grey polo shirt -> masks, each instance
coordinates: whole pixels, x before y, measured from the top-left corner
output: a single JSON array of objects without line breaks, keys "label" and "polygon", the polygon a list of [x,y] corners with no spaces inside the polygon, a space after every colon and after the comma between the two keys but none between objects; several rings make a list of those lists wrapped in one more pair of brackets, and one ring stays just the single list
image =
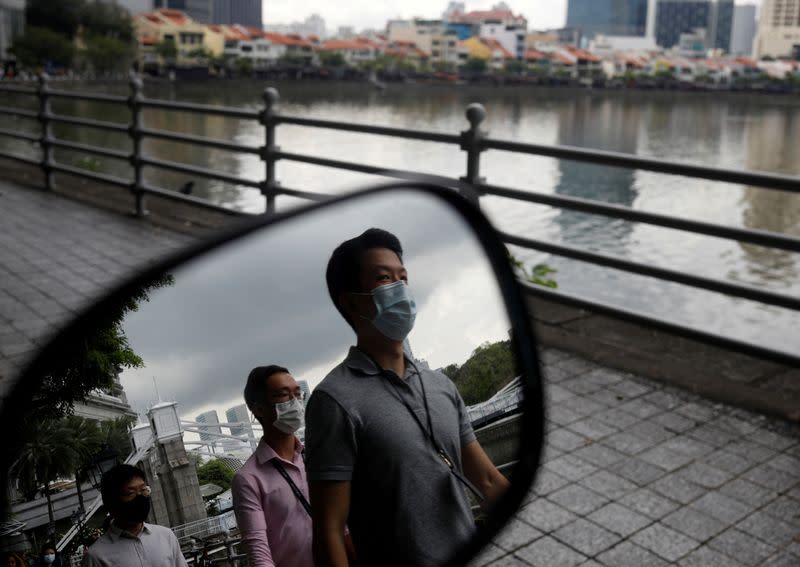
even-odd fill
[{"label": "grey polo shirt", "polygon": [[463,402],[452,380],[418,363],[419,375],[408,361],[403,380],[393,372],[377,368],[371,359],[355,347],[351,347],[347,359],[332,370],[311,395],[306,412],[306,470],[309,481],[340,480],[351,481],[351,499],[348,523],[357,552],[359,565],[437,565],[449,558],[455,548],[474,534],[475,524],[464,488],[437,454],[425,433],[402,400],[406,400],[427,428],[427,419],[421,386],[423,382],[435,438],[445,449],[457,467],[461,470],[461,448],[476,439]]},{"label": "grey polo shirt", "polygon": [[145,523],[142,531],[137,536],[122,530],[112,523],[108,530],[90,547],[84,555],[82,566],[87,567],[186,567],[187,563],[182,555],[178,541],[172,530],[163,526]]}]

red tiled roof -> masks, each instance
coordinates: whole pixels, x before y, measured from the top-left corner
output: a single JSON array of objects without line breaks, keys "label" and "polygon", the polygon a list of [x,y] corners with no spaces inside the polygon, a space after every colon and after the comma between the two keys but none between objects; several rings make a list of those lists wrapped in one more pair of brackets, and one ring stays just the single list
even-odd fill
[{"label": "red tiled roof", "polygon": [[[271,43],[279,45],[311,47],[311,43],[307,40],[295,34],[285,35],[272,32],[267,32],[259,31],[259,37],[262,37],[270,41]],[[248,28],[248,30],[255,29],[257,28]]]},{"label": "red tiled roof", "polygon": [[140,43],[143,45],[155,45],[157,42],[157,38],[156,38],[152,36],[142,36],[140,39]]},{"label": "red tiled roof", "polygon": [[571,66],[575,64],[575,62],[571,59],[561,53],[555,52],[554,57],[555,61],[564,65],[568,65]]},{"label": "red tiled roof", "polygon": [[546,54],[537,50],[533,49],[527,49],[525,52],[525,59],[528,61],[539,61],[548,60],[549,58]]},{"label": "red tiled roof", "polygon": [[163,25],[163,22],[156,14],[152,13],[146,13],[141,16],[143,17],[148,20],[148,21],[157,25]]},{"label": "red tiled roof", "polygon": [[360,50],[370,46],[356,40],[339,40],[335,39],[323,42],[320,46],[320,49],[327,51],[346,50]]},{"label": "red tiled roof", "polygon": [[757,65],[755,61],[751,58],[745,57],[737,57],[735,60],[736,63],[750,67],[757,67]]},{"label": "red tiled roof", "polygon": [[187,15],[183,12],[179,10],[174,9],[162,8],[163,9],[156,10],[156,12],[166,18],[170,19],[174,23],[178,25],[184,25],[190,23],[190,20]]},{"label": "red tiled roof", "polygon": [[494,51],[500,51],[504,58],[512,58],[513,56],[498,40],[490,38],[480,38],[480,41],[485,45]]},{"label": "red tiled roof", "polygon": [[566,49],[579,60],[583,60],[591,62],[600,62],[601,58],[585,50],[577,48],[573,46],[565,46],[565,50]]},{"label": "red tiled roof", "polygon": [[427,58],[427,54],[416,46],[413,42],[401,41],[391,43],[384,51],[384,54],[391,57],[416,57],[422,59]]}]

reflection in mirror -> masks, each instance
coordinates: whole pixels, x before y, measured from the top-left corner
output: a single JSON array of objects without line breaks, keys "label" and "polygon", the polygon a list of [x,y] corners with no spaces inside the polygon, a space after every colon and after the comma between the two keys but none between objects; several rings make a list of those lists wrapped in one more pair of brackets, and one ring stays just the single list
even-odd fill
[{"label": "reflection in mirror", "polygon": [[[313,490],[314,480],[351,480],[351,537],[342,538],[349,553],[360,552],[362,559],[375,560],[370,542],[397,538],[392,518],[401,512],[389,509],[379,534],[354,513],[375,513],[358,484],[398,494],[386,507],[406,504],[418,513],[445,479],[480,525],[490,505],[481,506],[466,484],[493,498],[491,486],[504,487],[488,470],[508,473],[517,454],[521,392],[509,338],[511,324],[492,269],[478,240],[464,220],[438,199],[412,191],[394,191],[338,203],[249,234],[170,271],[113,314],[74,356],[69,375],[54,370],[42,385],[28,435],[20,442],[23,458],[11,472],[16,509],[25,513],[29,527],[39,526],[39,538],[53,536],[67,552],[94,538],[105,517],[94,479],[101,473],[100,454],[141,467],[152,490],[152,506],[146,521],[172,527],[186,555],[214,551],[216,556],[260,551],[246,513],[234,513],[234,506],[257,506],[269,499],[244,474],[267,474],[248,461],[281,413],[291,412],[294,380],[301,391],[312,394],[308,417],[318,421],[296,431],[300,439],[310,434],[308,461],[314,503],[331,503],[331,493]],[[343,415],[322,419],[330,405],[316,402],[321,381],[353,353],[357,335],[334,306],[326,284],[326,267],[335,247],[375,226],[394,234],[403,246],[402,262],[417,311],[413,328],[402,344],[408,360],[404,377],[394,375],[391,396],[407,385],[416,415],[396,396],[393,409],[380,407],[388,398],[376,397],[348,424],[360,451],[381,449],[373,444],[382,436],[401,432],[416,441],[392,444],[399,451],[422,448],[433,420],[434,439],[447,454],[431,451],[413,466],[437,466],[433,473],[406,468],[395,453],[370,460],[358,454],[352,476],[325,475],[336,463],[320,463],[319,453]],[[409,527],[402,538],[445,537],[435,549],[431,539],[416,547],[406,539],[397,543],[397,557],[418,564],[439,564],[449,557],[460,540],[451,537],[452,514],[420,515],[416,533]],[[275,364],[289,370],[266,376],[258,409],[245,403],[243,392],[251,369]],[[304,497],[309,494],[295,454],[271,448],[264,455],[281,457]],[[450,396],[452,416],[441,417],[441,396],[457,389],[464,406]],[[289,495],[291,508],[302,500],[279,475],[280,489]],[[387,418],[372,437],[364,432],[376,415]],[[472,427],[482,452],[462,450],[473,440],[464,431]],[[310,560],[310,518],[301,516],[302,527]],[[470,478],[457,479],[445,466],[448,458]],[[387,487],[386,482],[415,482],[426,474],[427,484]],[[298,552],[279,544],[272,554]],[[245,545],[224,546],[225,537],[232,537]],[[355,449],[351,446],[334,448],[339,457]],[[381,358],[376,355],[360,360],[368,366]],[[404,548],[426,556],[403,557]],[[419,387],[409,367],[417,368]],[[49,485],[46,499],[38,491]],[[413,435],[403,428],[413,423]]]}]

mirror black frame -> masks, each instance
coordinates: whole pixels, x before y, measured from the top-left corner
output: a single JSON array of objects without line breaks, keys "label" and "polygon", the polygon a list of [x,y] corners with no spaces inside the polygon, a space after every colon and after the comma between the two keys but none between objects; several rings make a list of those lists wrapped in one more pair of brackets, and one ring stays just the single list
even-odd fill
[{"label": "mirror black frame", "polygon": [[[269,216],[261,215],[244,221],[171,254],[105,292],[98,301],[87,308],[64,327],[38,352],[35,358],[17,378],[5,400],[0,422],[0,431],[11,432],[19,425],[24,409],[35,394],[48,367],[47,360],[56,359],[60,353],[69,350],[72,339],[84,335],[114,307],[119,305],[145,284],[186,262],[244,236],[296,217],[365,196],[390,192],[395,190],[416,191],[438,199],[457,212],[473,231],[481,244],[498,281],[513,331],[511,338],[512,347],[519,365],[518,371],[523,378],[522,430],[517,463],[513,466],[511,488],[495,505],[487,522],[470,542],[456,552],[446,565],[464,565],[492,539],[520,507],[535,478],[543,445],[545,408],[543,386],[532,325],[521,291],[507,257],[507,251],[498,234],[481,210],[453,190],[430,182],[407,181],[380,184],[370,188],[334,197],[328,200]],[[1,474],[0,481],[7,481],[10,466],[9,455],[3,454],[0,458]]]}]

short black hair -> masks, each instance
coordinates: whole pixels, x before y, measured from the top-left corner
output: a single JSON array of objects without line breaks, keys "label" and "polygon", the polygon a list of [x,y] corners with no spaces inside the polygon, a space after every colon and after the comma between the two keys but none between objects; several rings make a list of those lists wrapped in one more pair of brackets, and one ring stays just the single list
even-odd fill
[{"label": "short black hair", "polygon": [[137,467],[127,464],[120,464],[115,466],[103,474],[100,489],[103,503],[106,508],[112,508],[120,501],[120,490],[124,485],[134,478],[140,478],[146,481],[145,473]]},{"label": "short black hair", "polygon": [[289,373],[288,369],[284,367],[276,365],[255,367],[250,371],[244,391],[244,395],[245,401],[250,411],[253,411],[253,406],[263,400],[265,395],[267,379],[275,373]]},{"label": "short black hair", "polygon": [[358,236],[341,243],[333,252],[327,266],[326,275],[326,280],[330,296],[336,308],[346,321],[354,328],[352,321],[339,304],[339,297],[342,293],[363,291],[360,285],[361,262],[363,254],[368,250],[376,248],[385,248],[394,252],[402,263],[403,259],[403,250],[399,239],[393,234],[385,230],[377,228],[370,228]]}]

